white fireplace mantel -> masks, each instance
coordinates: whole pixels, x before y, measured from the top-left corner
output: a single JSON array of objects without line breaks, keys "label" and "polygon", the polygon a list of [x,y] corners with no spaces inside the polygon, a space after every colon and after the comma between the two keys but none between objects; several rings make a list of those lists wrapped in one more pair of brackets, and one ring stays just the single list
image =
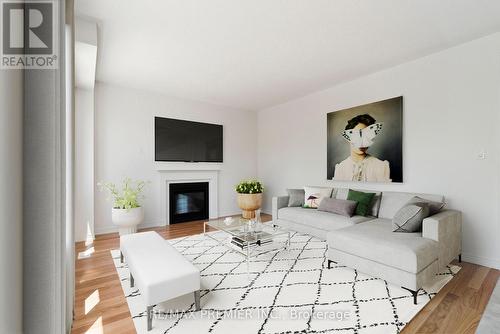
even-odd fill
[{"label": "white fireplace mantel", "polygon": [[217,171],[222,169],[222,163],[208,163],[202,162],[198,163],[190,162],[189,163],[185,162],[160,162],[156,161],[158,162],[154,162],[155,169],[160,172],[173,171]]},{"label": "white fireplace mantel", "polygon": [[209,182],[209,218],[213,219],[218,217],[218,177],[219,169],[214,169],[210,170],[206,169],[199,169],[185,170],[186,167],[181,165],[177,168],[169,164],[167,169],[156,168],[161,175],[161,197],[162,219],[163,225],[170,225],[169,218],[169,185],[172,183]]}]

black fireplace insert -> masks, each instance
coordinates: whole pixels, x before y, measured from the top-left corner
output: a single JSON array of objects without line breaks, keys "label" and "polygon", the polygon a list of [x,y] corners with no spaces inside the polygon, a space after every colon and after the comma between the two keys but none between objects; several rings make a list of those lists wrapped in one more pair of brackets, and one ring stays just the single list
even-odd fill
[{"label": "black fireplace insert", "polygon": [[209,194],[208,192],[209,182],[194,182],[192,183],[173,183],[169,184],[169,218],[170,224],[199,220],[208,219],[209,215]]}]

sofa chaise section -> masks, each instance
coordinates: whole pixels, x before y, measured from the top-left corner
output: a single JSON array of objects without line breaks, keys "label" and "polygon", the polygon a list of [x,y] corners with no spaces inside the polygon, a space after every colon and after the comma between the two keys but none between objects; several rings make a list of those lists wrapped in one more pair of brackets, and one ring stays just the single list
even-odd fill
[{"label": "sofa chaise section", "polygon": [[328,232],[328,259],[335,262],[358,270],[364,273],[378,277],[406,288],[413,292],[418,291],[426,281],[438,273],[438,242],[422,237],[421,233],[392,233],[392,222],[387,219],[377,219],[359,224],[337,231]]},{"label": "sofa chaise section", "polygon": [[461,234],[462,220],[460,211],[450,210],[445,210],[423,220],[422,232],[414,233],[393,232],[392,219],[398,210],[408,201],[415,196],[434,201],[445,201],[442,196],[434,195],[388,192],[383,192],[378,219],[372,220],[331,232],[327,236],[329,265],[331,261],[359,270],[364,273],[378,277],[400,286],[412,292],[416,304],[417,294],[424,284],[442,270],[455,258],[460,258],[461,250]]}]

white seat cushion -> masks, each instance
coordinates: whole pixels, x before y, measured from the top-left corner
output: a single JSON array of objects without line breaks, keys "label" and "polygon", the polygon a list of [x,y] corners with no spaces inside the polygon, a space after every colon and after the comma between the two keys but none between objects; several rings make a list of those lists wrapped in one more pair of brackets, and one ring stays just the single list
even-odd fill
[{"label": "white seat cushion", "polygon": [[360,257],[415,274],[416,274],[438,259],[438,244],[436,241],[422,237],[420,233],[410,233],[392,232],[392,224],[391,220],[379,218],[371,221],[358,224],[339,230],[327,233],[327,237],[328,247],[342,251],[346,253]]},{"label": "white seat cushion", "polygon": [[373,217],[367,217],[359,216],[347,217],[328,212],[320,211],[316,209],[312,209],[297,207],[285,207],[278,210],[278,218],[286,220],[318,229],[330,231],[335,230],[373,219]]},{"label": "white seat cushion", "polygon": [[147,305],[153,305],[200,289],[200,275],[199,270],[184,257],[156,232],[145,232],[121,236],[120,241],[120,248],[123,255],[138,287]]}]

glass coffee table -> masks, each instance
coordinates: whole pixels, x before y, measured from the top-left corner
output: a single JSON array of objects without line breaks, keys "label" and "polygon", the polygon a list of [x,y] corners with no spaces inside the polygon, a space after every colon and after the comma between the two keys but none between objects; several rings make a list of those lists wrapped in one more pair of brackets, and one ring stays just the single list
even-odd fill
[{"label": "glass coffee table", "polygon": [[[245,257],[247,268],[247,274],[249,273],[249,269],[251,258],[255,257],[264,253],[275,252],[288,249],[290,245],[290,240],[291,232],[272,224],[272,222],[268,223],[252,222],[251,220],[241,217],[232,217],[232,221],[224,218],[204,222],[204,236],[212,239],[236,252],[240,253]],[[224,232],[224,238],[220,238],[214,237],[211,233],[207,233],[207,226],[218,231]]]}]

